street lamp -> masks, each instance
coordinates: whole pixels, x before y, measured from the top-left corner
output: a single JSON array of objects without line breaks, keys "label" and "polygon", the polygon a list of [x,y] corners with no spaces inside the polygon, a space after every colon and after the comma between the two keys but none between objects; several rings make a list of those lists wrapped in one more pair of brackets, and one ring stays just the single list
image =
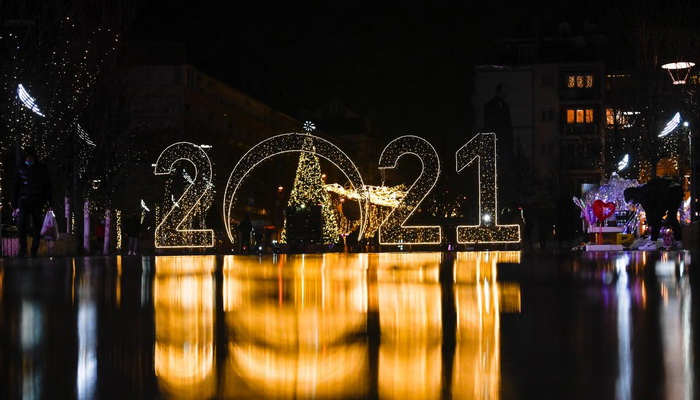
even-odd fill
[{"label": "street lamp", "polygon": [[[684,120],[683,125],[686,129],[688,137],[688,143],[690,159],[689,183],[690,199],[690,220],[694,222],[697,218],[697,185],[696,180],[698,179],[697,175],[698,169],[695,165],[692,136],[692,130],[689,126],[688,122]],[[695,63],[686,61],[678,61],[661,65],[663,69],[667,70],[672,81],[672,85],[685,85],[690,74],[691,69],[695,66]],[[676,126],[680,120],[679,116]]]}]

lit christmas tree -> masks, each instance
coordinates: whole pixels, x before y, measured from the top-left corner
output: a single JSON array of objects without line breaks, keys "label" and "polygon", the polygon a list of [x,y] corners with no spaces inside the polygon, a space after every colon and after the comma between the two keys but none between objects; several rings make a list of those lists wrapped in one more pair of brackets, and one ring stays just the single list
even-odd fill
[{"label": "lit christmas tree", "polygon": [[[336,243],[338,239],[338,227],[330,196],[324,187],[319,161],[314,152],[313,138],[309,135],[304,144],[304,151],[301,152],[295,178],[294,184],[287,207],[287,212],[281,237],[281,243],[288,243],[296,241],[319,242],[326,244]],[[305,128],[308,132],[313,129],[313,125],[307,122]]]}]

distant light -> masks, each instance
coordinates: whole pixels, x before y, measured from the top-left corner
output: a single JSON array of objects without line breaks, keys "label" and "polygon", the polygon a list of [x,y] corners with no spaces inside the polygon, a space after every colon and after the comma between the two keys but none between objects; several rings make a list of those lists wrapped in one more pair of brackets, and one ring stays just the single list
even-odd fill
[{"label": "distant light", "polygon": [[142,198],[141,200],[141,208],[148,212],[150,212],[150,210],[146,205],[145,201]]},{"label": "distant light", "polygon": [[622,160],[618,162],[618,166],[617,170],[620,171],[624,170],[628,166],[629,162],[629,154],[625,154]]},{"label": "distant light", "polygon": [[41,113],[33,97],[31,97],[22,84],[18,85],[17,93],[19,100],[28,108],[36,114],[43,117],[45,115]]},{"label": "distant light", "polygon": [[491,215],[489,214],[483,214],[482,219],[484,222],[489,223],[491,220]]},{"label": "distant light", "polygon": [[205,144],[201,144],[199,147],[203,149],[209,149],[213,147],[210,145]]},{"label": "distant light", "polygon": [[658,136],[659,137],[663,137],[667,135],[677,128],[680,123],[680,113],[677,112],[673,117],[666,125],[665,127]]}]

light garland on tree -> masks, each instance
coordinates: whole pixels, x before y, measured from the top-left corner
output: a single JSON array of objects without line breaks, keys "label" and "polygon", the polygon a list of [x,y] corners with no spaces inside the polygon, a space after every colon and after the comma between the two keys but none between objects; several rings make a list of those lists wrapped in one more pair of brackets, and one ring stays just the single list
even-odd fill
[{"label": "light garland on tree", "polygon": [[[211,206],[213,199],[212,167],[210,159],[202,147],[188,142],[178,142],[167,147],[160,155],[155,165],[154,175],[170,175],[175,174],[174,165],[181,161],[189,161],[195,168],[195,174],[193,179],[183,171],[183,177],[187,183],[187,187],[179,198],[164,212],[162,218],[157,220],[154,239],[156,248],[214,247],[214,232],[210,229],[196,229],[191,227],[197,214],[202,218],[197,224],[204,227],[204,213]],[[165,196],[169,197],[173,196],[166,186]]]},{"label": "light garland on tree", "polygon": [[[319,161],[315,153],[312,136],[309,134],[304,142],[302,151],[300,154],[293,187],[288,203],[288,207],[302,208],[309,209],[313,206],[317,205],[321,207],[321,239],[324,244],[331,244],[336,242],[339,235],[338,226],[335,214],[329,194],[324,188]],[[280,243],[288,243],[287,236],[289,218],[285,218],[284,225],[281,235]]]},{"label": "light garland on tree", "polygon": [[440,244],[442,239],[442,227],[437,225],[418,226],[412,225],[405,225],[406,221],[413,215],[425,198],[431,191],[437,182],[440,175],[440,162],[437,152],[433,146],[423,138],[411,135],[406,135],[395,139],[385,147],[380,157],[379,164],[379,169],[391,169],[396,168],[398,160],[404,155],[409,154],[417,156],[422,164],[422,169],[420,174],[399,203],[381,224],[379,230],[379,243],[384,244]]},{"label": "light garland on tree", "polygon": [[357,168],[350,158],[339,148],[326,140],[308,133],[288,133],[271,137],[259,143],[249,150],[238,162],[230,174],[224,194],[223,209],[224,225],[229,239],[233,244],[235,233],[232,229],[233,213],[233,208],[236,203],[238,191],[242,183],[251,171],[258,165],[274,156],[291,152],[297,152],[306,151],[305,148],[311,148],[310,152],[327,160],[337,167],[348,179],[353,186],[362,194],[360,210],[362,215],[360,227],[359,238],[362,238],[366,225],[365,220],[367,197],[363,192],[364,182]]},{"label": "light garland on tree", "polygon": [[480,217],[478,225],[457,226],[457,242],[462,244],[481,243],[515,243],[520,242],[520,225],[498,225],[496,146],[496,135],[492,133],[478,133],[456,152],[456,167],[458,172],[471,165],[476,159],[478,168],[479,195],[478,212]]}]

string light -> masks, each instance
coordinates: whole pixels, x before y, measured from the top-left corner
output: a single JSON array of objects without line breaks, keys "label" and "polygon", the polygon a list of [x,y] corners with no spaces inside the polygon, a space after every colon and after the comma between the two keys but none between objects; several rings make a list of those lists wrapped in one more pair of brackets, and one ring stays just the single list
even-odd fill
[{"label": "string light", "polygon": [[19,84],[17,90],[17,95],[23,105],[29,109],[36,114],[43,117],[46,116],[40,112],[38,105],[36,103],[35,99],[31,96],[29,94],[26,90],[22,84]]},{"label": "string light", "polygon": [[[331,244],[337,242],[339,234],[337,221],[329,194],[324,188],[323,177],[318,159],[316,155],[311,136],[308,136],[304,142],[303,150],[300,154],[293,187],[288,203],[288,207],[298,207],[302,209],[316,205],[321,207],[321,239],[324,244]],[[295,232],[308,236],[310,227],[300,223],[288,226],[289,216],[285,219],[280,241],[282,243],[288,243],[288,228],[293,227]],[[315,239],[310,237],[307,239]]]},{"label": "string light", "polygon": [[442,232],[441,226],[428,226],[405,225],[406,221],[414,214],[420,204],[431,191],[437,182],[440,175],[440,162],[437,152],[433,146],[423,138],[411,135],[406,135],[395,139],[385,147],[380,157],[379,164],[379,169],[395,169],[398,161],[403,155],[410,154],[417,156],[421,160],[422,170],[418,177],[405,194],[403,198],[382,223],[379,229],[379,243],[384,244],[441,244]]},{"label": "string light", "polygon": [[496,133],[478,133],[456,152],[456,167],[458,172],[471,165],[476,159],[478,164],[479,197],[478,208],[480,217],[478,225],[457,226],[457,242],[462,244],[471,243],[515,243],[520,242],[520,225],[498,225],[496,147]]},{"label": "string light", "polygon": [[273,136],[259,143],[249,150],[238,162],[232,171],[228,180],[224,195],[223,208],[224,223],[228,237],[233,244],[235,233],[232,229],[231,223],[233,219],[233,208],[236,203],[238,191],[243,181],[256,166],[274,156],[286,153],[305,151],[310,152],[327,160],[337,167],[348,179],[353,186],[361,193],[361,221],[358,239],[362,238],[366,225],[365,219],[367,196],[363,193],[364,182],[357,168],[350,158],[339,148],[326,140],[308,133],[289,133]]},{"label": "string light", "polygon": [[[207,153],[198,145],[187,142],[178,142],[167,147],[159,156],[154,169],[155,175],[172,175],[175,171],[172,166],[181,161],[189,161],[195,168],[195,176],[187,182],[188,186],[179,198],[164,214],[157,224],[154,239],[156,248],[210,247],[214,246],[214,232],[210,229],[185,229],[185,224],[192,224],[195,215],[204,215],[205,211],[210,207],[213,200],[212,165]],[[174,199],[173,195],[166,188],[166,195]],[[199,225],[204,226],[202,220]]]}]

